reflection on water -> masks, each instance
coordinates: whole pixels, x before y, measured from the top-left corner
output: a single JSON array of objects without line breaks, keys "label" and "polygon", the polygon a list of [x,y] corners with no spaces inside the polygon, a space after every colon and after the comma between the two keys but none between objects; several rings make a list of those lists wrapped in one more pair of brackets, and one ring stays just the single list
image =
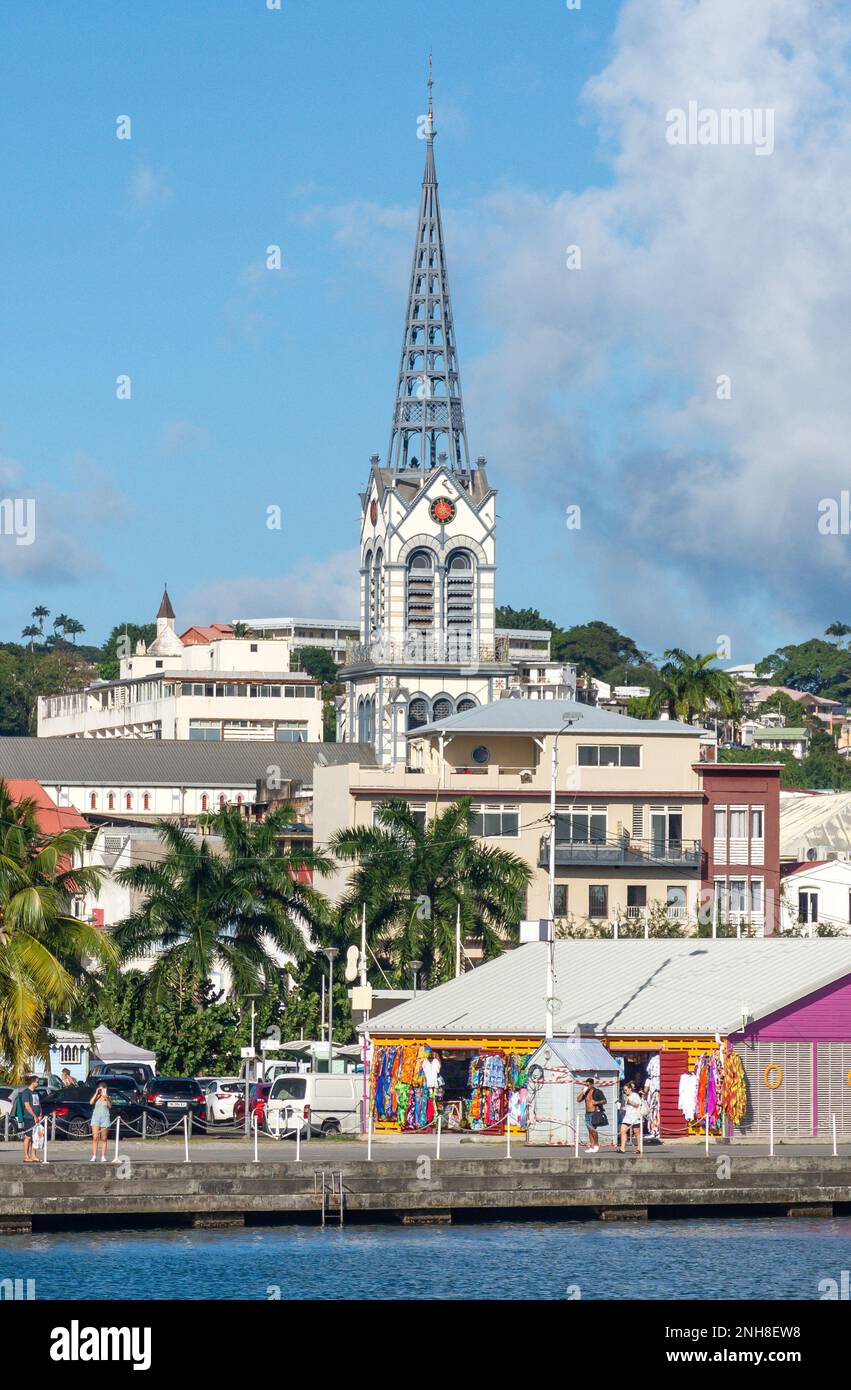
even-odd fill
[{"label": "reflection on water", "polygon": [[235,1231],[120,1231],[7,1236],[0,1247],[0,1279],[34,1279],[38,1299],[350,1299],[455,1297],[487,1299],[688,1299],[693,1298],[818,1299],[820,1279],[840,1279],[842,1270],[851,1268],[851,1219],[789,1221],[781,1219],[701,1220],[611,1226],[603,1223],[505,1223],[449,1227],[350,1226],[347,1230],[294,1227],[258,1228]]}]

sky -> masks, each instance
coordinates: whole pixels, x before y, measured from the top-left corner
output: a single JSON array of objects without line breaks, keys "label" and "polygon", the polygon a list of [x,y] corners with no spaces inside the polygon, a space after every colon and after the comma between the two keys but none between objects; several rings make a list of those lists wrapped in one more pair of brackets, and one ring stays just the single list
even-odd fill
[{"label": "sky", "polygon": [[[673,645],[748,661],[849,618],[851,223],[851,9],[845,0],[488,0],[361,0],[24,0],[5,0],[0,22],[0,639],[15,640],[38,603],[78,618],[96,643],[118,623],[152,620],[167,581],[180,627],[249,616],[353,616],[357,610],[359,502],[373,452],[386,455],[424,150],[417,136],[430,48],[434,52],[436,153],[471,453],[486,456],[498,497],[497,602],[536,609],[565,626],[598,618],[618,626],[654,655]],[[751,140],[725,143],[721,112],[751,112]],[[692,104],[706,138],[675,137]]]}]

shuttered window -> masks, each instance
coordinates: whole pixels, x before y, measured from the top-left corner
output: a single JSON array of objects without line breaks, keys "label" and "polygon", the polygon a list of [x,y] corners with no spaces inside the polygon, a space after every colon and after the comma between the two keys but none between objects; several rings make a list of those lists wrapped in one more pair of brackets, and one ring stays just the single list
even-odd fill
[{"label": "shuttered window", "polygon": [[[747,1083],[747,1104],[741,1134],[768,1136],[770,1117],[773,1112],[775,1138],[786,1136],[812,1136],[812,1046],[807,1043],[758,1041],[754,1044],[737,1043],[734,1048],[742,1061]],[[780,1082],[773,1089],[765,1084],[766,1068],[771,1066],[776,1069],[769,1074],[769,1081],[777,1081],[780,1068]]]},{"label": "shuttered window", "polygon": [[820,1137],[831,1137],[831,1116],[835,1115],[838,1135],[851,1133],[851,1085],[848,1078],[851,1073],[851,1043],[823,1042],[818,1044],[817,1063],[818,1087],[818,1131]]}]

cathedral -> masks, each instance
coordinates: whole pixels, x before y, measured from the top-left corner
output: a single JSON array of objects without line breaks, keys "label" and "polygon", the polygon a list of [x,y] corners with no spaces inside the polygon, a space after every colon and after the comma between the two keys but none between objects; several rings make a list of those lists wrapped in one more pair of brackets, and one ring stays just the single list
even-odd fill
[{"label": "cathedral", "polygon": [[434,157],[435,130],[430,79],[428,113],[421,132],[425,141],[425,167],[388,452],[384,464],[373,454],[368,484],[361,495],[359,640],[351,644],[340,677],[347,690],[338,703],[338,739],[373,743],[380,766],[405,764],[407,732],[498,697],[513,670],[506,637],[495,634],[495,565],[496,491],[488,482],[485,458],[470,459]]}]

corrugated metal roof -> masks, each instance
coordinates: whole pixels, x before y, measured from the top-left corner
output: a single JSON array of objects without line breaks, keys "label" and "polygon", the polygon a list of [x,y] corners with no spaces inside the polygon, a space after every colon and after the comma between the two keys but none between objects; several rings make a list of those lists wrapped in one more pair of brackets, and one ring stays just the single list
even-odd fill
[{"label": "corrugated metal roof", "polygon": [[247,787],[266,775],[270,766],[279,767],[282,780],[294,780],[311,787],[314,767],[323,757],[328,765],[353,763],[375,767],[375,754],[372,745],[349,743],[298,743],[251,740],[218,741],[123,739],[75,739],[23,737],[0,737],[0,778],[34,778],[43,784],[96,785],[111,782],[123,786],[136,785]]},{"label": "corrugated metal roof", "polygon": [[707,734],[702,728],[671,720],[638,719],[569,700],[503,698],[410,731],[408,737],[416,737],[435,732],[483,734],[550,734],[560,732],[568,718],[576,720],[568,731],[577,735],[603,733],[615,735],[642,734],[660,734],[698,737]]},{"label": "corrugated metal roof", "polygon": [[847,855],[851,849],[851,792],[840,792],[821,795],[803,792],[780,795],[780,857],[805,860],[807,850],[816,849],[819,858],[824,858],[827,851]]},{"label": "corrugated metal roof", "polygon": [[[556,942],[556,988],[555,1033],[570,1034],[576,1030],[597,1035],[658,1036],[733,1032],[741,1029],[743,1008],[755,1020],[851,973],[851,939],[688,939]],[[520,1036],[544,1033],[547,943],[531,942],[381,1015],[371,1026],[370,1035],[435,1034]]]}]

